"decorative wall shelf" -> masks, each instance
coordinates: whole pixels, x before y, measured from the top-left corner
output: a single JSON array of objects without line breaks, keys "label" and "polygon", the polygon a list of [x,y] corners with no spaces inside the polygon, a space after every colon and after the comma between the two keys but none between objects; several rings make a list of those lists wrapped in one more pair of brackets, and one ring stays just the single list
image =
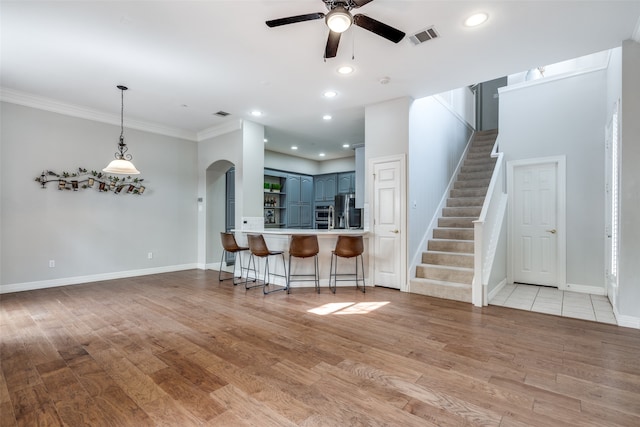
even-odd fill
[{"label": "decorative wall shelf", "polygon": [[112,176],[101,172],[93,171],[88,172],[87,169],[80,168],[75,172],[68,172],[64,171],[60,174],[52,171],[43,171],[41,175],[34,180],[39,183],[43,189],[46,188],[46,184],[50,182],[56,182],[58,190],[70,190],[77,191],[80,189],[94,188],[101,192],[111,192],[115,194],[124,193],[142,195],[145,190],[145,186],[141,185],[144,179],[138,178]]}]

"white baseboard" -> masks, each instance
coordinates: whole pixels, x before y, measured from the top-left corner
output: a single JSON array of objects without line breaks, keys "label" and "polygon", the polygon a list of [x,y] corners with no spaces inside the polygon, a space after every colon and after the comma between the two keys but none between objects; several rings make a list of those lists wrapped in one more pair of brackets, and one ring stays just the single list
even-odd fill
[{"label": "white baseboard", "polygon": [[568,283],[558,289],[567,291],[597,295],[601,295],[606,296],[606,289],[603,287],[594,286],[586,285],[572,284]]},{"label": "white baseboard", "polygon": [[636,329],[640,329],[640,317],[637,317],[625,315],[621,315],[618,311],[615,305],[613,308],[614,314],[616,318],[618,326],[632,328]]},{"label": "white baseboard", "polygon": [[198,268],[198,264],[185,264],[179,265],[117,272],[83,276],[79,276],[39,281],[19,283],[4,285],[0,285],[0,294],[17,292],[80,284],[101,281],[125,278],[187,270]]},{"label": "white baseboard", "polygon": [[505,287],[507,283],[507,279],[505,278],[489,292],[488,297],[486,302],[488,303]]}]

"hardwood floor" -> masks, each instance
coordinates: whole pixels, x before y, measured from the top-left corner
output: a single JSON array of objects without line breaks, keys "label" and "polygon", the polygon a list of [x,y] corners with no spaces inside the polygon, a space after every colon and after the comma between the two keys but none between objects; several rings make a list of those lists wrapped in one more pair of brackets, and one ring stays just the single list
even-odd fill
[{"label": "hardwood floor", "polygon": [[467,304],[369,287],[365,295],[353,288],[339,288],[335,296],[324,287],[319,295],[310,288],[263,296],[259,288],[247,291],[226,281],[218,283],[217,272],[195,270],[3,295],[0,299],[1,324],[0,426],[189,426],[193,425],[224,426],[531,426],[577,425],[594,426],[640,426],[640,330],[493,306],[480,309]]}]

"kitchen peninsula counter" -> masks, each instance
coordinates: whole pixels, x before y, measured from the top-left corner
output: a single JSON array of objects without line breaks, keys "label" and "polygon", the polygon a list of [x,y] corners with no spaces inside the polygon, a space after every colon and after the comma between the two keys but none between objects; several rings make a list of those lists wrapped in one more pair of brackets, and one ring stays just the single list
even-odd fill
[{"label": "kitchen peninsula counter", "polygon": [[[357,229],[335,229],[331,230],[321,229],[298,229],[275,228],[260,230],[239,229],[233,230],[239,245],[247,246],[247,234],[262,234],[270,250],[284,251],[288,272],[289,262],[288,249],[291,235],[317,235],[319,247],[318,259],[321,291],[326,293],[328,289],[329,272],[332,252],[335,247],[338,235],[363,236],[365,249],[363,254],[366,286],[372,286],[368,281],[368,238],[369,230]],[[292,274],[313,274],[313,264],[310,258],[306,259],[292,258],[293,269]],[[339,258],[339,273],[351,272],[355,270],[355,258],[349,259]],[[278,274],[283,274],[281,261],[272,256],[268,266]],[[309,282],[296,282],[292,280],[291,288],[310,286]],[[338,282],[338,286],[355,287],[355,282]],[[275,283],[283,285],[285,281],[276,275],[273,279]],[[261,271],[264,267],[263,260],[259,260]],[[243,261],[249,257],[243,255]]]}]

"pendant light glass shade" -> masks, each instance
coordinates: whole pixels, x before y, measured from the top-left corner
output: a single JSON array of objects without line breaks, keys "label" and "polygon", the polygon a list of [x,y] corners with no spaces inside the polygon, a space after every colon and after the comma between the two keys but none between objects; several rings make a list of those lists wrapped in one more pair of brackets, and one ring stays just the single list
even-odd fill
[{"label": "pendant light glass shade", "polygon": [[129,88],[120,85],[116,87],[121,90],[121,133],[119,139],[118,149],[119,151],[115,153],[115,160],[111,161],[107,167],[103,169],[103,172],[116,174],[131,175],[138,175],[140,173],[130,160],[132,159],[131,154],[126,154],[128,148],[124,142],[123,129],[123,92]]},{"label": "pendant light glass shade", "polygon": [[120,159],[116,159],[111,161],[107,167],[103,169],[103,172],[116,174],[131,175],[136,175],[140,174],[140,173],[133,164],[132,162],[126,160]]}]

